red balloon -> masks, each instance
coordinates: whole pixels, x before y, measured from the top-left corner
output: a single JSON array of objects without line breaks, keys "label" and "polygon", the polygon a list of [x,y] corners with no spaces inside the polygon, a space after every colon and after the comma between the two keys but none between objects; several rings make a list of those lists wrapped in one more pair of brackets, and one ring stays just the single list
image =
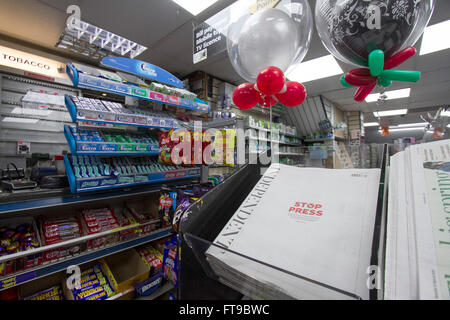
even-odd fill
[{"label": "red balloon", "polygon": [[361,68],[359,69],[354,69],[348,72],[345,76],[345,80],[348,84],[359,87],[371,85],[377,81],[377,77],[375,77],[371,76],[370,71],[370,70],[365,68]]},{"label": "red balloon", "polygon": [[258,104],[262,106],[263,107],[269,108],[273,106],[277,103],[277,99],[276,101],[273,96],[269,96],[263,95],[259,93],[257,96],[257,98]]},{"label": "red balloon", "polygon": [[274,95],[278,93],[283,89],[285,81],[284,75],[282,70],[276,67],[271,66],[264,69],[258,75],[256,83],[259,90],[263,95],[267,95],[269,96]]},{"label": "red balloon", "polygon": [[258,102],[257,97],[260,94],[254,89],[254,84],[250,83],[245,83],[240,85],[234,90],[233,95],[233,101],[236,106],[241,109],[250,109],[254,107]]},{"label": "red balloon", "polygon": [[397,53],[385,61],[384,69],[386,70],[388,69],[392,69],[398,66],[415,55],[417,50],[413,47],[409,47]]},{"label": "red balloon", "polygon": [[301,105],[304,101],[307,95],[305,87],[300,83],[293,81],[290,81],[286,82],[286,92],[277,94],[276,97],[283,105],[290,107],[295,107]]},{"label": "red balloon", "polygon": [[354,98],[355,101],[360,102],[364,101],[368,95],[372,92],[376,85],[376,82],[368,86],[360,87],[357,91]]}]

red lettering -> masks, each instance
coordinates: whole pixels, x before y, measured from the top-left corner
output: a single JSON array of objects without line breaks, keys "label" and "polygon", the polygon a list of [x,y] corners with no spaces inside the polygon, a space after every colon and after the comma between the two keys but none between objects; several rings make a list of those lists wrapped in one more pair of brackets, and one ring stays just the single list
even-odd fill
[{"label": "red lettering", "polygon": [[307,204],[307,207],[311,209],[314,208],[314,204],[310,203],[311,204]]},{"label": "red lettering", "polygon": [[318,216],[322,216],[323,212],[324,211],[317,211],[316,215]]},{"label": "red lettering", "polygon": [[301,206],[300,205],[299,201],[298,203],[297,201],[294,206],[297,207]]},{"label": "red lettering", "polygon": [[303,214],[308,214],[309,210],[308,209],[304,209],[303,212]]},{"label": "red lettering", "polygon": [[315,210],[316,209],[322,208],[322,205],[318,204],[315,206]]},{"label": "red lettering", "polygon": [[309,212],[310,215],[315,215],[316,214],[315,210],[310,210],[310,214]]},{"label": "red lettering", "polygon": [[302,209],[298,208],[296,209],[296,213],[301,213]]},{"label": "red lettering", "polygon": [[296,208],[294,207],[290,207],[289,210],[289,212],[295,211]]}]

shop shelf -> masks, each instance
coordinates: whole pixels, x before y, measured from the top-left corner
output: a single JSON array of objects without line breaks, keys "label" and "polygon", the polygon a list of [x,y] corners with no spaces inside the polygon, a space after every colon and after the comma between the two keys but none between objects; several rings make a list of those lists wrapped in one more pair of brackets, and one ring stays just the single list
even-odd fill
[{"label": "shop shelf", "polygon": [[94,90],[116,94],[155,102],[199,112],[205,113],[209,113],[210,109],[209,104],[199,99],[193,101],[181,98],[152,91],[146,88],[140,87],[133,85],[121,83],[89,75],[78,71],[71,63],[67,63],[66,67],[66,71],[75,87],[86,88]]},{"label": "shop shelf", "polygon": [[135,299],[136,300],[153,300],[159,297],[173,289],[174,287],[172,283],[167,282],[167,283],[164,284],[153,293],[151,295],[147,296],[140,296]]},{"label": "shop shelf", "polygon": [[141,127],[153,129],[170,129],[175,128],[176,125],[174,121],[168,121],[154,117],[136,114],[132,115],[124,115],[106,112],[92,111],[87,112],[83,110],[79,110],[68,95],[65,95],[65,101],[66,107],[70,115],[73,122],[76,123],[82,121],[86,121],[94,123],[105,124],[123,125],[128,126]]},{"label": "shop shelf", "polygon": [[64,125],[64,133],[69,146],[70,150],[73,155],[158,155],[159,151],[159,146],[151,144],[123,143],[99,142],[76,141],[70,129],[70,125]]},{"label": "shop shelf", "polygon": [[[150,193],[159,191],[162,183],[149,185],[139,186],[133,188],[124,188],[115,190],[111,190],[88,193],[76,194],[72,194],[68,188],[63,190],[54,191],[50,192],[46,190],[22,192],[18,194],[9,195],[3,198],[3,203],[0,204],[0,215],[5,216],[27,210],[32,210],[53,207],[68,206],[76,204],[100,201],[106,201],[113,199],[123,198],[128,196],[143,195]],[[184,184],[181,180],[173,183],[178,184]]]},{"label": "shop shelf", "polygon": [[83,178],[76,178],[71,161],[67,154],[64,158],[66,173],[68,178],[70,187],[72,193],[86,192],[136,186],[161,182],[174,181],[184,179],[200,178],[200,168],[196,167],[171,170],[160,172],[156,172],[148,174],[140,174],[116,176],[107,176]]},{"label": "shop shelf", "polygon": [[[72,265],[79,265],[119,252],[159,239],[169,236],[172,233],[171,228],[164,228],[130,240],[112,244],[98,249],[93,249],[53,262],[46,264],[42,264],[37,267],[23,272],[5,276],[0,279],[0,291],[58,272],[65,270]],[[24,255],[36,254],[60,247],[82,243],[94,239],[133,228],[135,228],[139,225],[134,225],[127,227],[119,228],[104,232],[74,239],[56,244],[39,248],[24,252],[1,258],[0,262],[13,259],[17,259]]]}]

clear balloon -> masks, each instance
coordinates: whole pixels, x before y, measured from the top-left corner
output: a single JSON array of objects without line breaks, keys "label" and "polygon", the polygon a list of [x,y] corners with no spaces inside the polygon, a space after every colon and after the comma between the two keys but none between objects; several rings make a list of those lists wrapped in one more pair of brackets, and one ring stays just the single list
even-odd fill
[{"label": "clear balloon", "polygon": [[375,50],[383,50],[386,60],[396,53],[415,44],[422,34],[432,15],[435,1],[433,0],[317,0],[315,14],[317,30],[324,45],[335,57],[344,62],[359,66],[368,67],[368,55]]},{"label": "clear balloon", "polygon": [[260,71],[265,68],[271,66],[279,67],[284,73],[293,63],[300,63],[308,51],[312,36],[313,26],[313,16],[307,0],[283,0],[274,8],[267,8],[252,14],[244,10],[241,16],[229,25],[227,37],[227,48],[230,60],[237,73],[243,78],[250,82],[255,82]]}]

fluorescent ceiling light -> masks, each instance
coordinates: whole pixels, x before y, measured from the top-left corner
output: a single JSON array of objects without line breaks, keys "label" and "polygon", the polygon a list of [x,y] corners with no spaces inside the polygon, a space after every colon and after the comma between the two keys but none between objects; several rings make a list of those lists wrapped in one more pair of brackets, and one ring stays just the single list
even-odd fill
[{"label": "fluorescent ceiling light", "polygon": [[[422,127],[416,127],[414,128],[399,128],[389,129],[389,132],[393,132],[410,131],[424,131],[424,128]],[[380,129],[379,132],[382,132]]]},{"label": "fluorescent ceiling light", "polygon": [[6,117],[1,121],[5,122],[14,123],[21,123],[34,124],[38,122],[40,120],[36,119],[21,118],[11,117]]},{"label": "fluorescent ceiling light", "polygon": [[446,20],[446,21],[435,24],[427,27],[424,32],[420,51],[420,55],[423,55],[443,50],[450,48],[450,37],[448,36],[450,32],[450,20]]},{"label": "fluorescent ceiling light", "polygon": [[404,124],[400,124],[396,126],[398,127],[424,127],[428,125],[428,123],[424,122],[420,122],[422,123],[416,123]]},{"label": "fluorescent ceiling light", "polygon": [[364,127],[366,127],[379,126],[379,123],[377,122],[370,122],[368,123],[364,123]]},{"label": "fluorescent ceiling light", "polygon": [[[386,100],[391,100],[395,99],[406,98],[410,96],[410,93],[411,89],[409,88],[405,88],[407,89],[402,89],[390,91],[383,93],[387,96]],[[364,100],[369,103],[378,101],[379,98],[381,94],[379,93],[374,93],[376,94],[371,94]]]},{"label": "fluorescent ceiling light", "polygon": [[441,113],[441,117],[442,116],[450,117],[450,110],[446,111],[442,111]]},{"label": "fluorescent ceiling light", "polygon": [[329,77],[341,74],[343,73],[343,71],[332,55],[325,56],[294,65],[289,68],[286,73],[286,77],[290,80],[299,82],[303,83],[315,80]]},{"label": "fluorescent ceiling light", "polygon": [[219,0],[171,0],[195,16],[209,7]]},{"label": "fluorescent ceiling light", "polygon": [[385,111],[375,112],[373,113],[375,117],[384,117],[388,116],[403,115],[407,114],[408,110],[409,109],[398,109],[400,110],[395,110]]}]

